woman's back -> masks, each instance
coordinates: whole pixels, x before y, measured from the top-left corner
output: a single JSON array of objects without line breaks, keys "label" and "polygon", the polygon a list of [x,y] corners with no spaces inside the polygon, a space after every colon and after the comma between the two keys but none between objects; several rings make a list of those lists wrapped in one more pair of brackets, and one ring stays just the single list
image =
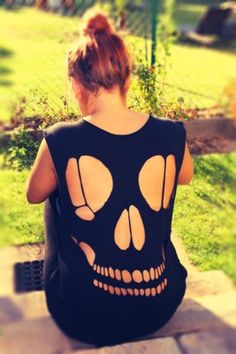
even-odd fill
[{"label": "woman's back", "polygon": [[[184,184],[190,180],[193,166],[186,142],[186,133],[183,123],[149,115],[145,121],[141,113],[133,112],[126,107],[126,100],[133,68],[133,61],[123,39],[114,29],[106,15],[99,13],[87,19],[77,44],[68,54],[68,75],[82,115],[94,117],[89,122],[84,118],[77,122],[60,122],[46,129],[27,187],[27,200],[32,203],[39,203],[49,198],[54,210],[53,218],[46,213],[46,251],[44,272],[46,298],[49,311],[60,328],[71,337],[96,345],[116,344],[154,332],[167,322],[173,315],[185,294],[187,271],[180,262],[170,238],[171,226],[177,183]],[[55,243],[51,242],[54,234]]]},{"label": "woman's back", "polygon": [[[149,115],[148,119],[140,129],[128,134],[113,134],[83,119],[78,122],[68,123],[58,123],[46,130],[44,135],[53,160],[58,182],[58,189],[51,199],[57,213],[59,225],[58,232],[60,236],[58,264],[45,288],[49,310],[54,318],[65,331],[75,338],[104,343],[117,343],[133,336],[142,336],[159,328],[172,316],[182,299],[185,291],[187,271],[180,262],[170,238],[172,218],[178,179],[185,151],[186,133],[183,123]],[[83,326],[79,324],[82,315],[85,321]]]}]

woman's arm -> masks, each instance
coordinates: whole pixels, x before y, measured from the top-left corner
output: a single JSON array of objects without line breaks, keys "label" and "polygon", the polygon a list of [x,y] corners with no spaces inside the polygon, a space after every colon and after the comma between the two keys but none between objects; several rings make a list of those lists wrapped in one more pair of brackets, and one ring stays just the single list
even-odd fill
[{"label": "woman's arm", "polygon": [[194,173],[194,166],[192,158],[188,147],[187,142],[185,144],[185,148],[184,155],[180,171],[178,177],[178,184],[182,184],[182,185],[190,183],[193,177]]},{"label": "woman's arm", "polygon": [[57,187],[57,177],[54,166],[52,158],[46,142],[45,138],[43,138],[39,147],[38,152],[29,176],[26,183],[26,197],[28,202],[32,204],[36,204],[44,202]]}]

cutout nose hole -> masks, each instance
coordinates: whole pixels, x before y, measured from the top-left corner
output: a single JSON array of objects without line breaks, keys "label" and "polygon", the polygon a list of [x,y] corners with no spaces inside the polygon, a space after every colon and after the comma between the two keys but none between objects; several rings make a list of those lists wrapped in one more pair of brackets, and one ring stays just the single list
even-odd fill
[{"label": "cutout nose hole", "polygon": [[130,205],[129,210],[125,209],[122,212],[119,218],[115,227],[114,234],[114,239],[117,246],[122,250],[126,250],[130,247],[131,239],[134,246],[136,250],[140,251],[145,243],[145,231],[143,222],[139,210],[134,205]]}]

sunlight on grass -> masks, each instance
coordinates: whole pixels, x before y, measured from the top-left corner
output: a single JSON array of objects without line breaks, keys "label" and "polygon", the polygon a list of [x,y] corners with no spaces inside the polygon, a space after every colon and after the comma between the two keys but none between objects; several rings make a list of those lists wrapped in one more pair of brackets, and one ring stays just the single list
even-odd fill
[{"label": "sunlight on grass", "polygon": [[44,240],[43,225],[43,204],[32,205],[26,200],[25,191],[25,184],[29,173],[27,170],[20,172],[4,169],[0,170],[0,236],[0,246],[13,245],[29,243],[39,242]]},{"label": "sunlight on grass", "polygon": [[186,45],[174,45],[172,52],[172,65],[167,76],[167,83],[171,85],[167,90],[166,94],[169,99],[175,99],[175,97],[181,96],[184,98],[186,106],[192,107],[210,107],[221,101],[223,87],[229,82],[231,78],[236,77],[233,67],[235,66],[235,54],[222,52],[220,51],[207,48],[190,47]]},{"label": "sunlight on grass", "polygon": [[198,4],[194,3],[190,4],[184,3],[180,3],[182,4],[177,4],[176,9],[174,13],[174,20],[178,23],[183,23],[188,24],[186,23],[192,24],[192,25],[194,29],[199,20],[203,15],[205,12],[207,8],[207,6],[202,4]]},{"label": "sunlight on grass", "polygon": [[[227,154],[216,154],[194,157],[195,175],[190,185],[178,186],[174,211],[172,227],[184,241],[190,258],[194,264],[198,266],[200,270],[217,269],[222,269],[236,282],[235,258],[236,254],[236,227],[235,223],[236,199],[236,152]],[[44,241],[43,220],[43,204],[33,205],[28,203],[25,196],[25,184],[29,173],[27,170],[20,172],[1,169],[0,174],[0,217],[1,231],[0,246]]]},{"label": "sunlight on grass", "polygon": [[216,154],[194,157],[195,173],[194,177],[190,185],[182,186],[178,186],[176,198],[176,203],[173,218],[173,227],[183,240],[187,248],[189,256],[192,261],[200,270],[217,269],[221,269],[232,278],[236,282],[236,270],[235,266],[236,252],[236,181],[236,152],[226,154]]},{"label": "sunlight on grass", "polygon": [[26,95],[28,103],[26,114],[33,114],[32,107],[39,110],[35,112],[42,115],[41,107],[34,103],[35,99],[41,96],[47,97],[51,108],[57,112],[62,106],[62,101],[59,96],[66,94],[66,75],[65,64],[66,54],[71,41],[75,39],[74,33],[78,30],[79,22],[79,18],[72,18],[60,16],[59,14],[45,13],[33,8],[22,8],[17,12],[0,9],[1,32],[3,32],[1,37],[1,48],[8,51],[9,55],[2,57],[2,65],[8,69],[8,73],[4,76],[10,83],[8,86],[0,85],[0,120],[5,120],[9,119],[10,109],[11,105],[18,98]]},{"label": "sunlight on grass", "polygon": [[[0,57],[1,61],[0,72],[2,76],[0,83],[0,120],[9,120],[11,104],[21,97],[26,96],[26,115],[44,115],[44,110],[48,107],[58,114],[63,106],[63,97],[68,95],[65,60],[67,51],[70,45],[78,36],[79,17],[71,18],[52,13],[46,13],[33,8],[22,8],[16,11],[0,9],[1,33]],[[216,154],[194,157],[195,175],[190,185],[178,187],[172,226],[184,241],[191,260],[200,270],[215,269],[222,269],[236,282],[235,258],[236,254],[236,226],[235,222],[236,196],[236,152],[227,154]],[[226,51],[180,44],[176,44],[172,46],[171,67],[167,75],[166,90],[166,99],[170,101],[182,96],[187,107],[210,107],[221,101],[223,88],[235,74],[235,54],[231,51]],[[0,169],[0,247],[11,245],[39,242],[44,241],[43,218],[43,204],[32,205],[27,202],[25,194],[25,186],[29,171],[25,170],[21,172],[5,169]],[[206,6],[182,3],[178,5],[175,15],[177,22],[196,24]],[[135,48],[144,50],[144,40],[136,36],[127,35],[127,42]],[[69,107],[77,111],[74,101],[69,99]],[[42,97],[46,98],[44,106],[37,101]],[[133,104],[128,96],[129,106]],[[131,89],[135,93],[135,84]],[[132,101],[132,92],[129,93]]]},{"label": "sunlight on grass", "polygon": [[[67,17],[54,13],[46,13],[33,8],[22,8],[15,12],[0,9],[1,37],[0,56],[2,60],[1,69],[2,77],[0,87],[0,120],[9,120],[11,105],[22,96],[26,96],[27,101],[25,114],[29,116],[33,114],[43,115],[45,106],[40,105],[38,101],[40,97],[44,97],[48,100],[46,104],[56,115],[64,108],[63,101],[66,96],[69,103],[69,110],[76,111],[76,106],[67,83],[66,70],[66,54],[72,42],[78,38],[78,30],[81,22],[79,17]],[[180,96],[184,97],[185,105],[189,107],[209,107],[215,105],[221,97],[222,89],[234,75],[235,57],[233,53],[206,48],[194,47],[186,45],[175,44],[172,49],[171,61],[172,65],[167,77],[166,99],[171,101]],[[135,49],[142,48],[143,53],[145,47],[143,38],[127,35],[127,42]],[[180,7],[195,9],[198,15],[202,10],[202,6],[186,5],[181,4]],[[135,86],[130,90],[135,92]],[[132,97],[132,91],[129,96]]]}]

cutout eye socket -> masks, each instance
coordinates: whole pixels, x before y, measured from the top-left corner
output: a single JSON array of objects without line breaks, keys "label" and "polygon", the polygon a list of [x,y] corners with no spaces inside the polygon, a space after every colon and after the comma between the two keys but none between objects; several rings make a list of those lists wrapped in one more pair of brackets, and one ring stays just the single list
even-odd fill
[{"label": "cutout eye socket", "polygon": [[138,178],[138,182],[140,190],[143,196],[152,210],[159,211],[162,205],[165,209],[168,207],[173,190],[175,178],[176,168],[175,157],[173,154],[169,154],[166,159],[160,155],[156,155],[151,157],[145,161],[139,173]]},{"label": "cutout eye socket", "polygon": [[82,219],[87,220],[91,220],[95,217],[94,213],[103,207],[105,203],[108,199],[113,189],[113,181],[112,176],[108,168],[98,159],[92,156],[86,155],[82,155],[78,160],[72,157],[68,159],[66,170],[66,181],[72,204],[78,208],[75,211],[76,215]]},{"label": "cutout eye socket", "polygon": [[164,192],[163,201],[163,208],[168,208],[168,207],[173,190],[175,179],[176,170],[175,157],[174,155],[168,155],[166,159],[166,163],[165,180]]},{"label": "cutout eye socket", "polygon": [[161,207],[162,193],[162,188],[164,176],[165,161],[163,157],[159,155],[155,155],[146,160],[143,165],[139,173],[138,178],[138,182],[140,190],[143,196],[151,208],[156,211],[159,211]]},{"label": "cutout eye socket", "polygon": [[67,165],[66,172],[66,179],[67,185],[72,203],[75,207],[79,205],[84,204],[84,200],[82,190],[81,181],[79,176],[77,162],[76,158],[69,158]]},{"label": "cutout eye socket", "polygon": [[[112,192],[113,186],[113,179],[109,170],[102,161],[92,156],[87,155],[83,155],[78,159],[72,157],[68,159],[66,171],[66,180],[72,204],[78,208],[75,211],[76,215],[82,219],[90,221],[95,217],[94,213],[103,207]],[[138,182],[141,193],[151,208],[156,211],[160,210],[161,206],[166,209],[169,205],[174,186],[176,170],[175,156],[171,154],[165,159],[160,155],[155,155],[146,160],[141,169],[138,176]],[[128,240],[119,248],[127,249],[129,240]],[[140,245],[136,245],[137,249],[141,247],[142,241],[140,241]],[[123,218],[127,218],[124,213]]]}]

